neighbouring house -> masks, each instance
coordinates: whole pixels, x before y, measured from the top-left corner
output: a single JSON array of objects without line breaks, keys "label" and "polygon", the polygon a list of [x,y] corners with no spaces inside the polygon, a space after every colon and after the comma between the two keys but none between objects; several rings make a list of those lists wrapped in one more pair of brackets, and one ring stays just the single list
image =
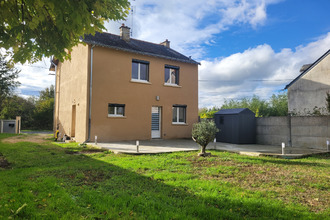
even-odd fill
[{"label": "neighbouring house", "polygon": [[288,107],[289,113],[292,113],[294,115],[306,116],[311,115],[325,115],[329,114],[326,107],[326,96],[327,92],[330,92],[330,50],[329,50],[313,63],[308,65],[304,65],[301,69],[301,74],[286,86],[285,89],[288,89]]},{"label": "neighbouring house", "polygon": [[82,39],[83,44],[78,45],[71,52],[71,60],[60,62],[53,59],[50,69],[56,72],[56,89],[54,123],[54,129],[59,129],[60,138],[66,135],[78,142],[94,141],[97,135],[97,141],[102,142],[128,140],[143,140],[155,138],[171,139],[176,138],[190,138],[193,123],[198,122],[198,67],[199,63],[185,56],[170,48],[170,44],[168,40],[160,44],[156,44],[130,38],[130,28],[123,25],[120,29],[120,35],[115,35],[108,33],[96,33],[95,36],[87,35]]}]

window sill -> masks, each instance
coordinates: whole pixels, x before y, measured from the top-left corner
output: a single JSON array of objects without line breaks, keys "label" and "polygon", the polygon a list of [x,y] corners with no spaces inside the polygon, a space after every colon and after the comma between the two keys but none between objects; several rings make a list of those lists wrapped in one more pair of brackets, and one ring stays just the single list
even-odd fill
[{"label": "window sill", "polygon": [[108,118],[119,119],[126,119],[127,117],[126,116],[114,115],[108,115]]},{"label": "window sill", "polygon": [[139,80],[131,79],[130,82],[135,83],[147,84],[151,85],[152,84],[148,81],[143,80]]},{"label": "window sill", "polygon": [[188,126],[188,124],[186,123],[184,123],[172,122],[172,125],[179,126]]},{"label": "window sill", "polygon": [[182,86],[175,84],[164,83],[164,86],[177,88],[181,88]]}]

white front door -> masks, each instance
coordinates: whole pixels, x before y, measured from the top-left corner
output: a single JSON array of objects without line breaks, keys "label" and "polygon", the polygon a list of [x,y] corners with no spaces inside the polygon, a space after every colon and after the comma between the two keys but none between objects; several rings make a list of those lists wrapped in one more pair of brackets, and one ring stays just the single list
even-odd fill
[{"label": "white front door", "polygon": [[161,136],[161,108],[159,107],[152,107],[151,124],[151,138],[160,138]]}]

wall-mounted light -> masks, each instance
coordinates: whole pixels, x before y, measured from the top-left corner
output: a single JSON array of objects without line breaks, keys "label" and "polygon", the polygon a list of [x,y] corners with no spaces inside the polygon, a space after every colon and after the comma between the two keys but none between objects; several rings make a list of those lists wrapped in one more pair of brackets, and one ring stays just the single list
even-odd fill
[{"label": "wall-mounted light", "polygon": [[159,101],[160,99],[160,97],[158,96],[156,96],[156,100]]}]

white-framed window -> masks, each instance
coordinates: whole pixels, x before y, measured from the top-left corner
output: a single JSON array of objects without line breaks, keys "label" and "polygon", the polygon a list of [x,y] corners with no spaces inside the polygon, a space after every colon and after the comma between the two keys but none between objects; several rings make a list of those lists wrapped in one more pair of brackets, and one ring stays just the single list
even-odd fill
[{"label": "white-framed window", "polygon": [[133,59],[132,62],[132,80],[141,81],[149,82],[149,63],[148,61],[144,61],[138,60]]},{"label": "white-framed window", "polygon": [[165,65],[165,84],[178,85],[179,85],[179,67],[167,65]]},{"label": "white-framed window", "polygon": [[125,115],[125,104],[117,104],[109,103],[108,106],[108,116],[111,117],[124,117]]},{"label": "white-framed window", "polygon": [[172,122],[174,124],[185,124],[186,122],[186,110],[187,106],[185,105],[173,105],[172,109],[173,113]]}]

